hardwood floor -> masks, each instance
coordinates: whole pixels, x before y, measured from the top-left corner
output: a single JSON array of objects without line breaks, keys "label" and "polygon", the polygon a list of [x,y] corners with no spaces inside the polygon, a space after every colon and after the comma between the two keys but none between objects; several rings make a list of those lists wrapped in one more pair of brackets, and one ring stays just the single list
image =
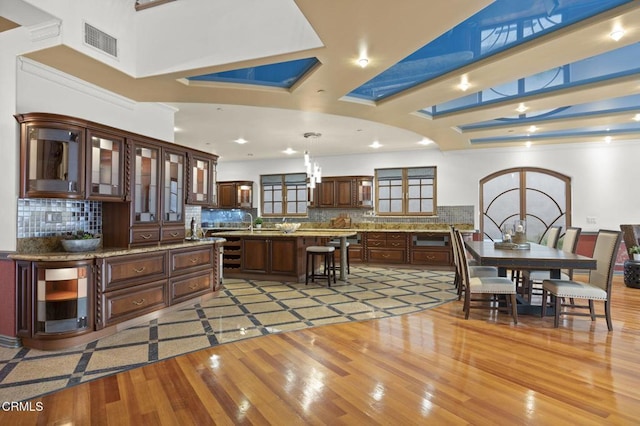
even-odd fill
[{"label": "hardwood floor", "polygon": [[470,319],[464,321],[460,301],[419,313],[376,320],[325,326],[255,338],[196,352],[69,388],[29,402],[33,411],[0,411],[0,424],[138,424],[200,424],[537,424],[637,424],[640,411],[640,290],[625,287],[620,276],[616,276],[612,301],[614,332],[607,332],[606,322],[599,318],[594,324],[587,318],[564,319],[560,328],[554,330],[552,317],[520,316],[518,326],[512,325],[509,314],[472,311]]}]

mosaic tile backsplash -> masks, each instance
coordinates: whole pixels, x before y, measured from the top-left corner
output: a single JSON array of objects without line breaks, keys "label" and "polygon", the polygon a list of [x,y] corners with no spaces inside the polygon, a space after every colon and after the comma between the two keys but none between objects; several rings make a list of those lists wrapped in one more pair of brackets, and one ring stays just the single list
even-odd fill
[{"label": "mosaic tile backsplash", "polygon": [[97,234],[102,234],[102,203],[97,201],[52,199],[18,199],[17,230],[17,238],[26,238],[60,236],[81,231]]}]

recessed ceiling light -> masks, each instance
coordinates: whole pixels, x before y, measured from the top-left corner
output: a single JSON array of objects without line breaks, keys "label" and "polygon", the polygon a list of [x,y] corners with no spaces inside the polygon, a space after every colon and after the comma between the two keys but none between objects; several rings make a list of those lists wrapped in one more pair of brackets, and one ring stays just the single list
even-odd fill
[{"label": "recessed ceiling light", "polygon": [[621,27],[617,27],[613,29],[613,30],[609,35],[612,40],[617,41],[618,41],[624,36],[625,32],[623,28]]},{"label": "recessed ceiling light", "polygon": [[373,143],[368,146],[372,148],[374,149],[377,149],[383,146],[383,145],[378,142],[380,141],[374,141]]},{"label": "recessed ceiling light", "polygon": [[609,144],[612,140],[613,139],[609,136],[606,136],[604,139],[605,143]]},{"label": "recessed ceiling light", "polygon": [[531,125],[528,129],[529,132],[532,133],[536,132],[538,130],[537,126],[533,125]]},{"label": "recessed ceiling light", "polygon": [[180,132],[181,130],[182,129],[178,127],[174,127],[174,132]]},{"label": "recessed ceiling light", "polygon": [[635,115],[632,119],[635,121],[640,121],[640,113],[639,113]]},{"label": "recessed ceiling light", "polygon": [[368,65],[369,61],[367,58],[363,57],[357,60],[358,64],[361,68],[365,68]]},{"label": "recessed ceiling light", "polygon": [[244,144],[248,143],[248,141],[242,138],[239,138],[234,141],[235,142],[239,144]]},{"label": "recessed ceiling light", "polygon": [[530,141],[526,141],[525,146],[528,148],[530,148],[532,144],[532,142]]},{"label": "recessed ceiling light", "polygon": [[463,91],[469,90],[470,84],[467,76],[463,76],[462,75],[460,84],[457,86]]},{"label": "recessed ceiling light", "polygon": [[289,146],[286,150],[282,151],[284,153],[288,155],[291,155],[297,152],[297,151],[294,150],[290,147]]},{"label": "recessed ceiling light", "polygon": [[530,108],[526,107],[523,103],[520,103],[518,107],[516,109],[517,112],[522,113],[523,113],[529,109]]},{"label": "recessed ceiling light", "polygon": [[423,145],[429,145],[433,143],[434,143],[434,141],[428,138],[423,138],[421,141],[417,142],[418,144]]}]

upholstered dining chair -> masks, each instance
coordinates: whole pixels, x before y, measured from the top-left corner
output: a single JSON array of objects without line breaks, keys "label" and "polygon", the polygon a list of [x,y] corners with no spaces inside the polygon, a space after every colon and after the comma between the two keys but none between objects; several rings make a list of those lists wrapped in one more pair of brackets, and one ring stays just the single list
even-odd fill
[{"label": "upholstered dining chair", "polygon": [[[523,276],[523,285],[527,290],[528,301],[530,301],[533,295],[534,287],[537,291],[541,291],[542,280],[550,279],[550,271],[546,270],[525,270],[522,272]],[[568,227],[564,235],[562,241],[562,251],[566,253],[575,253],[576,251],[578,240],[582,229],[578,227]],[[561,279],[566,280],[571,280],[573,277],[573,270],[561,270]],[[558,241],[557,237],[553,247],[557,247]]]},{"label": "upholstered dining chair", "polygon": [[[455,275],[454,282],[458,295],[458,300],[460,300],[463,292],[462,273],[460,266],[460,262],[458,254],[459,250],[465,250],[464,244],[459,246],[455,233],[457,232],[452,225],[450,228],[450,240],[452,248],[452,253],[455,270]],[[471,260],[467,259],[467,264],[469,267],[469,273],[471,277],[480,276],[487,277],[498,276],[498,268],[493,266],[488,266],[474,265]]]},{"label": "upholstered dining chair", "polygon": [[517,324],[517,312],[516,289],[515,282],[506,277],[492,276],[470,276],[470,269],[462,235],[457,229],[454,232],[458,248],[457,253],[460,267],[461,281],[461,286],[464,292],[464,301],[463,310],[465,314],[465,319],[469,319],[470,309],[481,309],[500,310],[498,296],[502,295],[506,296],[507,305],[510,306],[514,324]]},{"label": "upholstered dining chair", "polygon": [[[550,294],[555,311],[554,327],[558,327],[560,315],[590,316],[593,322],[598,317],[606,318],[608,330],[612,331],[610,298],[614,266],[621,240],[622,231],[600,230],[597,235],[594,250],[592,257],[597,260],[597,267],[589,272],[589,279],[585,282],[581,281],[557,279],[547,279],[542,282],[543,291],[541,316],[544,317],[547,306],[547,296]],[[604,314],[595,314],[594,301],[604,301]],[[576,298],[587,301],[588,305],[579,305],[575,303]],[[588,309],[589,313],[575,310]],[[573,302],[564,303],[567,298]]]}]

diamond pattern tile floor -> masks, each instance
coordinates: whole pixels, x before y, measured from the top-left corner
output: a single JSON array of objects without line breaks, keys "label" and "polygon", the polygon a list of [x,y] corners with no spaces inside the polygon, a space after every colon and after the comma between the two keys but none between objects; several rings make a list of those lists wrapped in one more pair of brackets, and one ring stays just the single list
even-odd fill
[{"label": "diamond pattern tile floor", "polygon": [[400,315],[431,308],[457,298],[452,272],[420,269],[392,269],[380,267],[352,267],[348,283],[339,281],[329,288],[319,282],[309,284],[231,279],[225,279],[219,296],[202,304],[169,313],[160,318],[90,343],[84,346],[52,352],[24,348],[14,349],[0,348],[0,401],[20,401],[156,361],[228,342],[308,327]]}]

